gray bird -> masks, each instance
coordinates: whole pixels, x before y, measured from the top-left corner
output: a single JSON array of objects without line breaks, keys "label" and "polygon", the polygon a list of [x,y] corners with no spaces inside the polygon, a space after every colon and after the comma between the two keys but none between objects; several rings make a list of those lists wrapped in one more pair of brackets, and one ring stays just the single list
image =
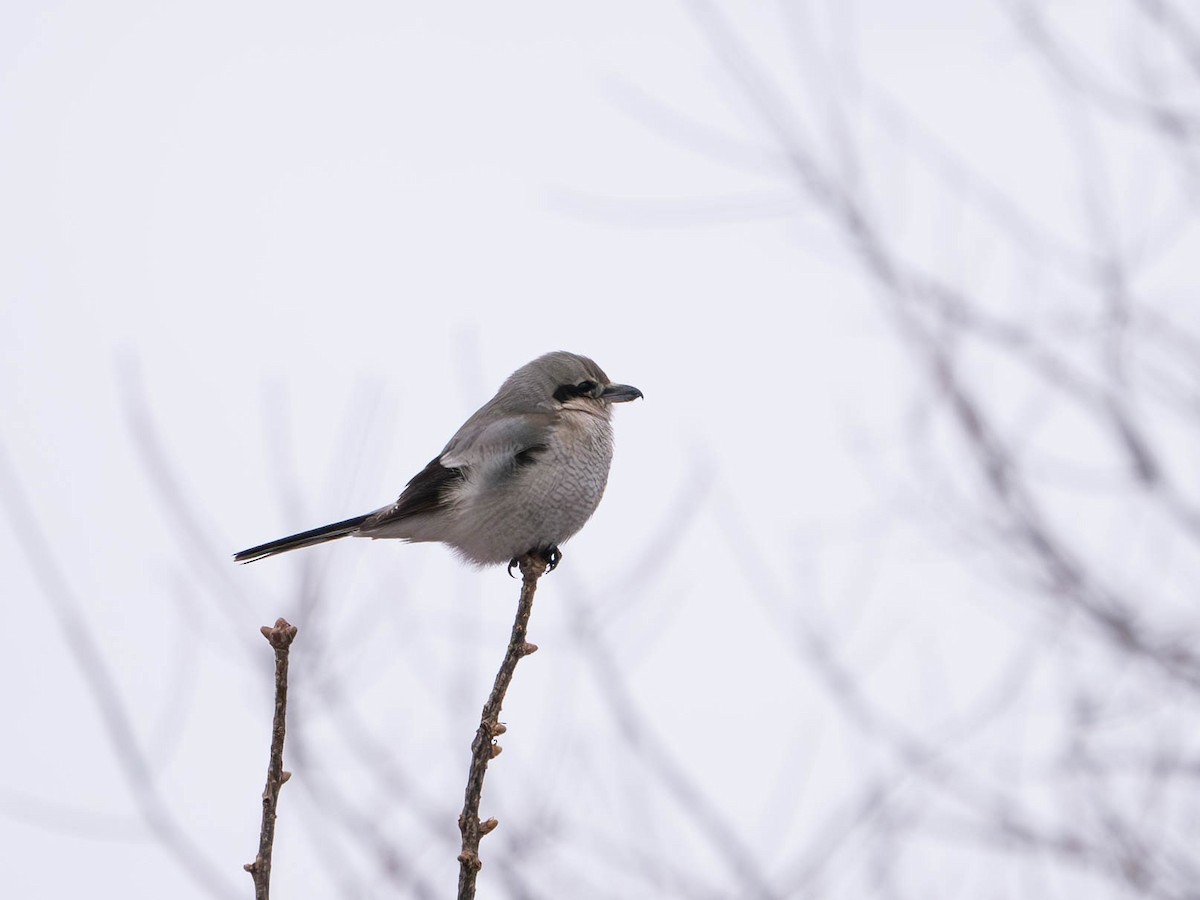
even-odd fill
[{"label": "gray bird", "polygon": [[236,552],[234,559],[242,563],[348,536],[445,543],[466,561],[478,566],[508,563],[510,569],[524,553],[539,552],[553,570],[561,558],[560,545],[580,530],[598,506],[607,482],[613,451],[611,404],[643,397],[640,389],[612,382],[590,358],[561,351],[545,354],[517,370],[503,383],[496,395],[468,419],[439,454],[409,482],[395,503],[373,512]]}]

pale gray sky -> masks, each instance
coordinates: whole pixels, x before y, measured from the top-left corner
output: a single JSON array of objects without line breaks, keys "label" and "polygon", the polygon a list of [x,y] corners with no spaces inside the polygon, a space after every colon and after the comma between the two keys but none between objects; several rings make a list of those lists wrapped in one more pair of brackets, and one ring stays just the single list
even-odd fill
[{"label": "pale gray sky", "polygon": [[[847,724],[796,653],[788,622],[829,630],[900,719],[969,707],[1012,660],[1030,610],[1001,604],[938,537],[906,463],[909,430],[921,415],[919,377],[843,243],[772,164],[771,141],[683,4],[16,3],[0,12],[0,446],[86,615],[174,816],[240,895],[246,895],[267,749],[269,650],[254,631],[283,613],[302,629],[294,651],[321,660],[295,687],[293,716],[311,709],[311,757],[447,895],[471,724],[501,653],[517,587],[499,571],[466,571],[443,548],[349,541],[239,569],[226,553],[387,503],[513,368],[552,348],[584,352],[647,398],[616,410],[617,456],[606,501],[539,592],[532,637],[543,649],[520,667],[505,715],[511,726],[483,805],[503,821],[484,858],[552,819],[564,846],[527,850],[523,876],[553,897],[574,871],[603,869],[588,841],[681,844],[679,862],[711,885],[738,884],[708,844],[616,746],[601,677],[583,663],[576,615],[584,609],[657,737],[774,878],[823,836],[814,831],[882,752]],[[877,214],[905,251],[973,284],[991,304],[1036,303],[1043,276],[1020,269],[970,212],[975,200],[1003,198],[1052,239],[1074,246],[1087,237],[1078,148],[1092,124],[1065,125],[1061,103],[999,5],[872,0],[851,4],[725,5],[819,144],[842,103],[864,155],[852,177],[881,202]],[[145,832],[90,693],[8,521],[0,525],[5,625],[0,631],[0,699],[8,737],[0,754],[0,895],[207,896]],[[403,895],[301,786],[303,761],[290,759],[298,778],[284,789],[275,871],[279,897]],[[391,797],[377,799],[320,692],[330,671],[403,769],[417,774],[445,842]],[[155,492],[125,406],[140,393],[181,492],[212,544],[197,544],[176,526]],[[1115,212],[1157,210],[1171,190],[1138,166],[1138,149],[1100,136]],[[323,605],[307,614],[295,587],[315,567],[326,574]],[[496,866],[483,869],[480,897],[520,896]],[[728,136],[718,159],[672,117]],[[631,584],[627,577],[669,524],[671,541]],[[930,153],[974,187],[937,186]],[[957,858],[965,898],[989,878]],[[1180,269],[1166,262],[1153,274],[1169,294]],[[616,881],[611,896],[655,896]]]}]

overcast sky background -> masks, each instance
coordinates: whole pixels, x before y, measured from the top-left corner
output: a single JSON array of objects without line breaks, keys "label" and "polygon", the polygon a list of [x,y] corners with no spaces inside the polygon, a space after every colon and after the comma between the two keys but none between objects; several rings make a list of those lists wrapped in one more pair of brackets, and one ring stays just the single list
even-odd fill
[{"label": "overcast sky background", "polygon": [[[293,718],[303,715],[330,670],[400,762],[425,784],[444,842],[380,803],[432,884],[453,883],[457,816],[474,722],[502,650],[518,588],[501,570],[466,571],[441,547],[348,541],[238,569],[226,557],[237,549],[386,504],[513,369],[549,349],[583,352],[646,399],[616,409],[617,455],[604,504],[540,588],[530,636],[542,650],[520,666],[506,711],[505,753],[491,768],[483,809],[503,823],[485,843],[480,897],[519,895],[486,861],[559,796],[601,835],[681,843],[699,878],[728,874],[701,837],[677,831],[649,773],[607,746],[618,728],[580,658],[579,611],[601,636],[655,734],[768,871],[815,845],[815,826],[875,757],[795,655],[788,615],[830,631],[898,717],[966,707],[1016,659],[1027,611],[1008,603],[930,528],[905,441],[922,397],[916,372],[841,242],[767,161],[769,141],[684,3],[20,3],[0,12],[0,462],[34,511],[109,668],[175,817],[239,893],[247,896],[269,729],[269,650],[256,628],[286,614],[301,630],[293,653],[322,661],[294,687]],[[815,122],[822,95],[869,99],[867,181],[893,187],[890,223],[907,247],[1003,298],[1021,293],[1022,278],[949,199],[920,202],[927,178],[911,160],[934,145],[1065,240],[1082,230],[1077,144],[1039,70],[999,5],[865,0],[851,4],[725,4],[727,14]],[[0,526],[0,698],[7,737],[0,752],[0,895],[51,899],[98,888],[112,896],[208,896],[148,834],[77,659],[8,517]],[[322,816],[302,787],[304,760],[288,759],[296,778],[283,791],[275,873],[279,897],[397,896],[350,847],[342,883],[319,848],[348,843],[299,824]],[[155,489],[130,408],[142,409],[207,540],[183,532]],[[1156,203],[1153,179],[1114,150],[1112,204]],[[525,866],[533,884],[569,883],[570,867],[531,851]],[[730,136],[721,161],[672,123],[674,115]],[[338,771],[335,717],[310,725],[324,765]],[[957,896],[979,896],[989,870],[956,859]],[[308,608],[298,585],[322,584],[323,604]],[[882,109],[904,117],[906,130],[888,131]],[[553,820],[584,847],[590,832]]]}]

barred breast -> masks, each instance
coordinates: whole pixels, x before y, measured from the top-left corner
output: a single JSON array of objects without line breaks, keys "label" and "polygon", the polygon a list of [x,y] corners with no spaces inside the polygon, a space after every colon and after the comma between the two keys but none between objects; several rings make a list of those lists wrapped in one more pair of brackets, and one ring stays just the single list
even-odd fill
[{"label": "barred breast", "polygon": [[508,473],[500,474],[496,483],[465,491],[455,517],[464,523],[463,531],[448,542],[468,561],[481,565],[504,563],[530,550],[559,546],[579,531],[595,511],[606,488],[613,452],[613,436],[609,419],[579,411],[565,411],[543,447],[529,454]]}]

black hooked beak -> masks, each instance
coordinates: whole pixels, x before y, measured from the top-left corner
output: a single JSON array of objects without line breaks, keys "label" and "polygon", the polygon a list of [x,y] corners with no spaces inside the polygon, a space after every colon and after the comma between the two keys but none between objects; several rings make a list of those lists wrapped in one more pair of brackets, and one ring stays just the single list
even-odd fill
[{"label": "black hooked beak", "polygon": [[600,395],[602,399],[608,400],[610,402],[627,402],[636,399],[643,398],[642,392],[635,387],[619,384],[611,384],[604,388]]}]

